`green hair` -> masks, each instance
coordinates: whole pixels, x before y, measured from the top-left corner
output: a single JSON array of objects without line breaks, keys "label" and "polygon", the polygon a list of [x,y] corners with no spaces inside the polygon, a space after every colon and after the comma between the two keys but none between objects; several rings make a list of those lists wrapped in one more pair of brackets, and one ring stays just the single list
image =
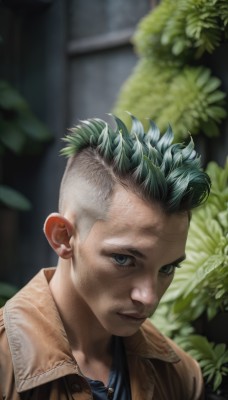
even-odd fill
[{"label": "green hair", "polygon": [[72,129],[70,133],[63,140],[67,143],[66,147],[61,150],[61,154],[70,157],[74,157],[86,148],[92,148],[101,158],[105,164],[111,168],[118,181],[124,183],[130,183],[131,188],[135,189],[142,194],[145,199],[157,201],[163,205],[164,209],[168,212],[175,212],[185,210],[190,210],[198,206],[204,202],[208,196],[210,191],[210,178],[205,172],[201,170],[200,162],[200,158],[194,149],[194,143],[191,137],[188,144],[180,143],[173,143],[174,135],[170,125],[164,135],[161,135],[159,130],[153,121],[149,121],[149,128],[146,133],[142,124],[137,118],[130,114],[132,119],[132,126],[130,132],[122,120],[115,116],[116,129],[114,129],[104,121],[96,118],[83,121]]}]

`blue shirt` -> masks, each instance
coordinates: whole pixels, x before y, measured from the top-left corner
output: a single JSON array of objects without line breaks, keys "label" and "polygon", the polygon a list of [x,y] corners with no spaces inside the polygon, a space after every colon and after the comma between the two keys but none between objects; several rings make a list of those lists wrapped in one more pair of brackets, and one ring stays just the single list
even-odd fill
[{"label": "blue shirt", "polygon": [[103,382],[94,380],[87,378],[88,383],[89,383],[95,400],[131,400],[131,395],[129,378],[124,346],[120,337],[113,336],[113,360],[112,367],[110,373],[109,380],[107,388]]}]

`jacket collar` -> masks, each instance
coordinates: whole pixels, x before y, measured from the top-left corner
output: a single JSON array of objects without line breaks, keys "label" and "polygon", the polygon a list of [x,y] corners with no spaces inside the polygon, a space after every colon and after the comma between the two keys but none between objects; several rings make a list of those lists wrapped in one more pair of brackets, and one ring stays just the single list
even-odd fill
[{"label": "jacket collar", "polygon": [[[69,374],[80,374],[79,368],[74,358],[61,320],[50,291],[48,284],[55,271],[55,268],[41,270],[32,280],[32,281],[7,302],[4,309],[4,318],[6,331],[13,362],[17,392],[22,392]],[[140,329],[135,335],[124,339],[126,351],[128,356],[134,356],[147,359],[156,358],[170,363],[177,362],[179,359],[166,340],[148,321]]]},{"label": "jacket collar", "polygon": [[126,352],[128,356],[135,356],[140,357],[146,359],[158,359],[170,363],[177,363],[180,359],[169,344],[166,338],[153,326],[148,319],[142,326],[138,332],[132,336],[125,339],[125,344]]}]

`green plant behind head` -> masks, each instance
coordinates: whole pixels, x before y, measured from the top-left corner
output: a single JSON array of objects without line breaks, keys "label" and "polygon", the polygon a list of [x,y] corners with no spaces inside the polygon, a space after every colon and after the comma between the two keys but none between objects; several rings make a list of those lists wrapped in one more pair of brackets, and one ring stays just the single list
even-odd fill
[{"label": "green plant behind head", "polygon": [[98,119],[90,119],[81,123],[72,129],[71,134],[67,135],[64,139],[68,145],[60,152],[64,155],[71,157],[75,156],[84,149],[89,147],[95,149],[98,155],[112,170],[114,175],[118,181],[123,182],[141,194],[145,199],[159,201],[167,212],[175,212],[183,210],[189,210],[198,206],[207,198],[210,190],[210,180],[207,174],[200,170],[200,159],[194,149],[194,144],[191,138],[187,146],[182,143],[173,143],[174,136],[170,125],[165,134],[161,135],[157,126],[151,120],[148,131],[145,133],[142,123],[132,115],[132,128],[128,130],[123,121],[114,116],[116,123],[116,130],[112,129],[105,121]]},{"label": "green plant behind head", "polygon": [[[19,92],[6,81],[0,80],[0,154],[5,157],[2,161],[3,171],[5,166],[5,159],[7,159],[8,153],[16,155],[36,154],[41,151],[43,145],[51,139],[51,134],[45,126],[35,117],[26,101],[19,93]],[[0,207],[2,205],[20,210],[29,210],[31,207],[30,201],[19,192],[5,184],[0,184]]]},{"label": "green plant behind head", "polygon": [[133,38],[134,49],[139,56],[139,60],[132,73],[122,86],[113,109],[113,113],[124,119],[124,110],[129,110],[140,118],[148,117],[154,120],[163,131],[168,120],[174,129],[176,142],[186,138],[186,132],[190,131],[192,135],[204,134],[209,137],[219,136],[220,132],[219,126],[223,119],[227,117],[227,97],[222,83],[208,67],[208,58],[202,59],[203,55],[208,53],[213,54],[215,50],[226,42],[228,37],[228,0],[161,0],[139,23]]},{"label": "green plant behind head", "polygon": [[221,43],[227,39],[228,31],[228,7],[227,0],[162,0],[159,5],[140,21],[139,28],[134,37],[134,41],[137,51],[140,55],[159,58],[166,58],[167,60],[179,58],[186,59],[190,57],[199,58],[206,52],[211,54]]},{"label": "green plant behind head", "polygon": [[182,264],[182,268],[177,269],[172,283],[162,300],[152,320],[155,325],[165,334],[171,337],[195,358],[199,361],[202,368],[204,377],[207,382],[213,385],[214,392],[221,386],[221,382],[226,383],[228,376],[228,355],[227,336],[224,343],[217,344],[208,342],[207,338],[198,334],[210,337],[208,323],[220,313],[228,313],[228,158],[223,169],[214,162],[209,163],[206,170],[211,179],[212,185],[211,192],[206,203],[201,207],[193,212],[188,237],[186,248],[187,259]]}]

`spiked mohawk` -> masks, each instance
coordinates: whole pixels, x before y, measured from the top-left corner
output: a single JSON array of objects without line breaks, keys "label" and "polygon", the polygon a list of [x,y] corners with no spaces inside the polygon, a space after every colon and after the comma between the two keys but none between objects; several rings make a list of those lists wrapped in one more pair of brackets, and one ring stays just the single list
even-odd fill
[{"label": "spiked mohawk", "polygon": [[131,182],[131,186],[136,186],[146,199],[155,200],[161,203],[167,212],[174,212],[184,210],[190,210],[200,205],[208,197],[210,190],[210,177],[200,169],[200,157],[195,153],[192,137],[187,145],[180,143],[173,143],[174,136],[170,125],[165,133],[162,137],[160,131],[153,121],[150,121],[149,131],[145,133],[142,123],[130,113],[132,120],[132,126],[130,131],[118,117],[113,116],[117,125],[115,131],[104,121],[100,119],[91,119],[83,121],[72,129],[70,134],[66,136],[63,140],[67,143],[66,147],[61,150],[61,154],[69,157],[73,157],[86,148],[91,148],[95,150],[108,166],[112,168],[114,174],[120,181]]}]

